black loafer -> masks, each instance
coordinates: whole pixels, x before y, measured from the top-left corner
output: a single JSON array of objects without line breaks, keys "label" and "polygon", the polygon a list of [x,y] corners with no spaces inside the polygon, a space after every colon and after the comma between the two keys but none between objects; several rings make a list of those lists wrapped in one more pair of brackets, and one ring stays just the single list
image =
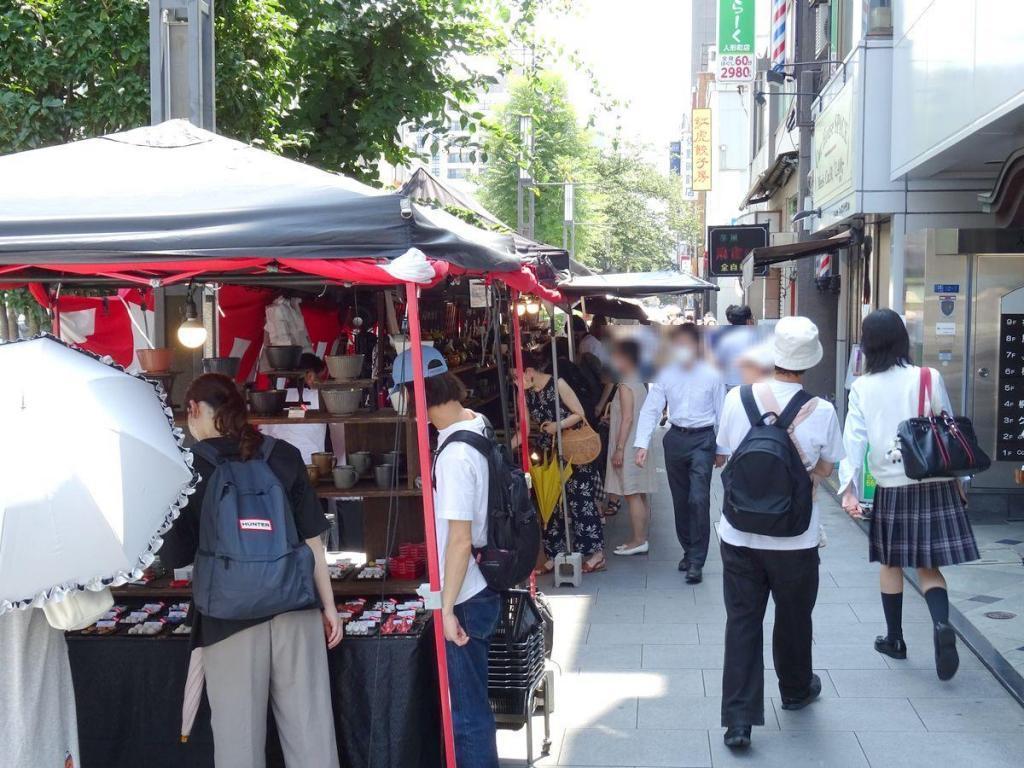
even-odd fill
[{"label": "black loafer", "polygon": [[934,629],[935,658],[937,674],[940,680],[945,681],[952,679],[958,670],[959,662],[958,652],[956,646],[956,637],[955,632],[951,626],[944,622],[936,622]]},{"label": "black loafer", "polygon": [[702,567],[692,564],[690,564],[686,572],[685,582],[689,584],[697,584],[702,582]]},{"label": "black loafer", "polygon": [[740,749],[749,747],[751,742],[751,726],[729,726],[726,730],[723,738],[725,745],[731,749]]},{"label": "black loafer", "polygon": [[907,659],[907,647],[905,641],[901,638],[893,640],[885,636],[877,636],[874,645],[875,650],[894,659],[903,660]]},{"label": "black loafer", "polygon": [[812,674],[812,679],[806,695],[800,698],[782,698],[782,709],[791,711],[799,710],[805,707],[819,697],[822,689],[821,680],[817,674]]},{"label": "black loafer", "polygon": [[689,568],[689,562],[688,558],[684,557],[679,562],[678,567],[678,571],[682,572],[686,572]]}]

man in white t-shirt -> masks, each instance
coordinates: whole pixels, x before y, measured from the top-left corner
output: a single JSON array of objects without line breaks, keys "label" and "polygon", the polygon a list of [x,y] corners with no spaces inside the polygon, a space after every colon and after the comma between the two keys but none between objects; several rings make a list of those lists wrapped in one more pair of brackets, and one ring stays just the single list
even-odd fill
[{"label": "man in white t-shirt", "polygon": [[[727,729],[723,740],[731,748],[744,748],[750,745],[751,726],[764,724],[763,620],[770,593],[776,606],[773,652],[783,709],[802,709],[821,693],[821,680],[811,671],[812,613],[818,590],[820,515],[815,503],[807,531],[794,537],[778,537],[748,533],[735,529],[723,514],[718,527],[723,565],[723,586],[727,616],[723,678],[722,725]],[[754,398],[760,413],[782,413],[793,396],[802,391],[802,375],[821,361],[822,351],[816,326],[805,317],[787,317],[777,323],[774,344],[775,377],[770,381],[753,385]],[[829,475],[835,463],[843,458],[842,433],[833,405],[819,397],[808,402],[794,419],[792,433],[804,464],[813,479]],[[736,387],[726,395],[717,438],[718,460],[732,456],[752,426],[740,397],[744,388]]]},{"label": "man in white t-shirt", "polygon": [[[454,442],[438,452],[434,468],[434,509],[439,561],[441,565],[442,609],[457,764],[461,768],[497,768],[496,727],[487,692],[488,652],[500,611],[500,595],[488,587],[473,555],[473,548],[487,545],[489,471],[487,459],[478,450],[463,442]],[[449,372],[443,357],[433,347],[423,347],[427,416],[438,432],[438,450],[455,433],[464,429],[484,435],[487,425],[482,416],[462,406],[466,391],[460,379]],[[398,386],[412,380],[410,350],[397,357],[393,370]]]}]

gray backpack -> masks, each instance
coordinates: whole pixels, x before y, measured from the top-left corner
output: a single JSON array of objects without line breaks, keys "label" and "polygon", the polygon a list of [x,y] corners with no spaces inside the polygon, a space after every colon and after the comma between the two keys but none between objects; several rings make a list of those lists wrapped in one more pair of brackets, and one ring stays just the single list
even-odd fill
[{"label": "gray backpack", "polygon": [[317,606],[313,575],[314,556],[310,548],[299,538],[287,492],[267,461],[277,441],[264,436],[258,454],[246,461],[221,455],[210,444],[198,443],[191,450],[215,466],[202,501],[198,550],[194,564],[193,596],[197,609],[206,616],[236,620],[269,618],[285,612]]}]

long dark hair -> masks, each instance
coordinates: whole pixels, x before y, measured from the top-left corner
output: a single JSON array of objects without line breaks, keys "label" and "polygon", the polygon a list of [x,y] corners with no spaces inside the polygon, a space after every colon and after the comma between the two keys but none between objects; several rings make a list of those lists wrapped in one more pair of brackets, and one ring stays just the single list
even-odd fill
[{"label": "long dark hair", "polygon": [[865,357],[865,373],[881,373],[895,366],[903,367],[912,364],[909,335],[901,317],[891,309],[883,308],[871,312],[864,320],[862,326],[861,347]]},{"label": "long dark hair", "polygon": [[207,373],[196,378],[189,387],[185,396],[186,402],[204,402],[214,410],[214,426],[220,434],[238,439],[241,458],[246,461],[256,452],[263,438],[260,432],[252,425],[248,423],[246,404],[239,388],[233,379],[219,373]]}]

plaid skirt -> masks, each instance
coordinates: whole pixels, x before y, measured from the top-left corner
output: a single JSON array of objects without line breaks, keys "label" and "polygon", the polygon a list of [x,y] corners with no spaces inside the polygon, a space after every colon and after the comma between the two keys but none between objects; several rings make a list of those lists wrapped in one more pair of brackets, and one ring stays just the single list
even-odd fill
[{"label": "plaid skirt", "polygon": [[887,488],[879,486],[876,491],[873,513],[870,524],[870,560],[891,566],[932,568],[953,565],[979,559],[978,549],[965,507],[958,491],[956,481],[942,482],[927,482]]}]

